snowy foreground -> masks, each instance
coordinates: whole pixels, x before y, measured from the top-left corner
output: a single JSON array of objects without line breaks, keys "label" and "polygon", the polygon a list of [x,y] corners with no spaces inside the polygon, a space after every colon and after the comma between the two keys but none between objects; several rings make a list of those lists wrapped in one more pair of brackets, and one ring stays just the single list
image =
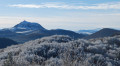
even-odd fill
[{"label": "snowy foreground", "polygon": [[108,37],[96,39],[85,40],[81,39],[77,40],[73,40],[73,39],[67,36],[57,35],[53,35],[55,36],[46,37],[32,41],[27,42],[23,44],[16,45],[8,47],[4,49],[0,49],[0,66],[120,66],[120,36]]}]

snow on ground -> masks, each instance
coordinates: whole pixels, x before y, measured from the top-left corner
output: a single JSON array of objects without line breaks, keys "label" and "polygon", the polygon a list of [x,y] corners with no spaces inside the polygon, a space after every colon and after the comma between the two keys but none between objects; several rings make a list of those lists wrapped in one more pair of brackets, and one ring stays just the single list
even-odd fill
[{"label": "snow on ground", "polygon": [[20,31],[15,33],[25,33],[32,32],[34,30],[29,30],[27,31]]}]

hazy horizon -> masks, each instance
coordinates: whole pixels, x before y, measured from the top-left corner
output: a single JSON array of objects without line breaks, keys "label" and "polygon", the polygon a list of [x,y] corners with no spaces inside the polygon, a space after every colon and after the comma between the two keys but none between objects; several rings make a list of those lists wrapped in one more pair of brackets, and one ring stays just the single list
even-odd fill
[{"label": "hazy horizon", "polygon": [[36,22],[40,24],[47,29],[64,29],[76,31],[78,30],[87,29],[105,28],[109,28],[120,29],[120,9],[120,1],[116,0],[92,0],[94,1],[86,0],[77,1],[71,0],[72,1],[66,0],[59,0],[61,1],[55,0],[33,0],[7,0],[3,1],[0,1],[0,15],[0,28],[5,28],[12,27],[17,24],[24,20],[26,20],[30,22]]},{"label": "hazy horizon", "polygon": [[[98,30],[106,28],[110,28],[111,27],[104,27],[102,28],[98,28],[86,29],[85,28],[77,30],[65,29],[65,30],[77,31],[82,30]],[[11,25],[11,27],[6,27],[0,28],[1,29],[7,29],[11,28],[20,23],[24,21],[31,22],[30,21],[24,20],[14,25]],[[63,29],[65,28],[54,28],[50,29],[43,26],[45,28],[49,30],[56,29]],[[111,28],[112,29],[120,30],[119,28]],[[37,23],[41,25],[42,26],[40,23],[36,22],[32,22],[30,23]]]}]

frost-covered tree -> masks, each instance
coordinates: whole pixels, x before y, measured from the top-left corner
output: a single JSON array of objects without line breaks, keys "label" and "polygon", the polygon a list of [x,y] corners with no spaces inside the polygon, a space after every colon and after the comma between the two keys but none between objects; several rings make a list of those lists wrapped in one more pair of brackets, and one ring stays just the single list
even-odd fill
[{"label": "frost-covered tree", "polygon": [[[75,40],[68,36],[62,35],[53,35],[55,36],[46,37],[27,42],[23,44],[15,45],[8,47],[4,49],[0,49],[0,66],[4,65],[3,66],[12,64],[12,66],[120,66],[120,43],[120,37],[119,35],[117,36],[101,38],[92,39],[88,40],[81,39]],[[9,60],[12,59],[12,61]]]}]

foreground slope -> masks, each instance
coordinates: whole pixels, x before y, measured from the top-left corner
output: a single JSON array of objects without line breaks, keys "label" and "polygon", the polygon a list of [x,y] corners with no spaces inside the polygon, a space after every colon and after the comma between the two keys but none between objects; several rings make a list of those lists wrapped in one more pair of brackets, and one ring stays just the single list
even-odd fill
[{"label": "foreground slope", "polygon": [[11,46],[0,50],[0,66],[4,65],[4,66],[8,65],[13,66],[35,66],[39,65],[44,66],[120,66],[120,36],[108,37],[98,39],[82,40],[84,39],[74,40],[71,37],[63,35],[53,35],[55,36],[46,37],[32,41],[26,42],[27,43]]}]

